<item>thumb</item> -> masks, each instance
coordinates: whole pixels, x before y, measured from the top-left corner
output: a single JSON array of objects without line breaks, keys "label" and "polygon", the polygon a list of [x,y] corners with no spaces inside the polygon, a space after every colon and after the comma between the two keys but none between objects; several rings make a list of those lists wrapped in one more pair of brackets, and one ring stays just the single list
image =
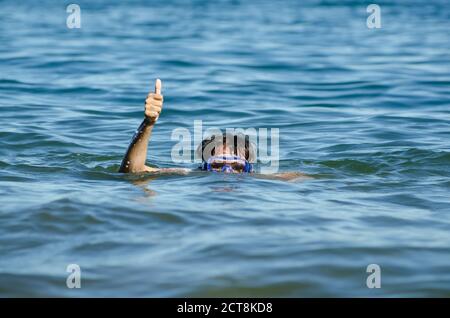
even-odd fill
[{"label": "thumb", "polygon": [[162,84],[160,79],[156,79],[155,86],[155,94],[161,94],[161,92]]}]

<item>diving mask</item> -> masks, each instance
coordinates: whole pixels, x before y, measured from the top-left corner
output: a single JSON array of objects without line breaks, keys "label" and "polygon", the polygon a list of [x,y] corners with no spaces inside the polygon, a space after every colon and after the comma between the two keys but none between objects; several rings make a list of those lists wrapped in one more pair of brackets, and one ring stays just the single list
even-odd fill
[{"label": "diving mask", "polygon": [[246,160],[238,156],[226,155],[222,155],[220,156],[212,156],[205,162],[203,166],[203,170],[210,171],[230,173],[248,173],[252,172],[252,165]]}]

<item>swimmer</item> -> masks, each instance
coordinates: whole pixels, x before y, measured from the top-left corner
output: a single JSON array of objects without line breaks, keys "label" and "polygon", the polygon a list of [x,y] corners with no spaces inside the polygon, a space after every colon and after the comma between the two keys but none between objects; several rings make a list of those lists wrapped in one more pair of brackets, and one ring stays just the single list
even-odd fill
[{"label": "swimmer", "polygon": [[[198,156],[202,158],[202,163],[200,169],[204,171],[212,171],[226,173],[246,173],[258,176],[254,171],[253,164],[256,159],[256,153],[254,145],[249,140],[249,136],[241,134],[229,134],[225,133],[221,135],[214,135],[203,140],[197,149]],[[160,79],[156,79],[155,88],[154,93],[149,93],[145,101],[145,118],[134,135],[120,166],[119,172],[124,173],[174,173],[187,174],[193,170],[182,168],[158,168],[150,167],[145,164],[147,155],[148,141],[149,143],[153,128],[161,113],[164,99],[161,93],[162,84]],[[278,173],[267,175],[258,175],[267,178],[274,179],[291,180],[304,179],[309,177],[301,173],[295,172],[289,172],[287,173]]]}]

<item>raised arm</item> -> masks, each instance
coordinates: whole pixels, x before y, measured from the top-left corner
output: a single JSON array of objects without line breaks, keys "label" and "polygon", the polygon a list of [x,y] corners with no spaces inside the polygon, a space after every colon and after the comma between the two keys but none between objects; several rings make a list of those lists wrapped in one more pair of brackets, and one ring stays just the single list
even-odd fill
[{"label": "raised arm", "polygon": [[152,132],[153,127],[159,117],[163,103],[163,95],[161,95],[161,80],[157,79],[155,85],[155,93],[149,93],[145,102],[145,118],[134,135],[120,166],[119,172],[126,173],[130,173],[147,172],[156,170],[145,165],[147,154],[148,143]]}]

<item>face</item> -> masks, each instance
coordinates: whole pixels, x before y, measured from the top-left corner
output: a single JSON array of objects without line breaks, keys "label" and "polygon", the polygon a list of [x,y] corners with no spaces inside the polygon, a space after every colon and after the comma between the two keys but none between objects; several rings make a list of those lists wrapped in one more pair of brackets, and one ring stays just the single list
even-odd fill
[{"label": "face", "polygon": [[[214,154],[215,156],[226,155],[231,155],[231,156],[235,155],[234,150],[226,145],[218,144],[214,149]],[[245,150],[241,149],[238,148],[237,155],[243,159],[245,159]]]},{"label": "face", "polygon": [[[215,147],[214,156],[210,162],[209,166],[212,172],[213,171],[228,173],[240,173],[244,172],[245,166],[245,156],[243,157],[238,154],[237,158],[228,158],[224,160],[221,156],[235,157],[233,149],[231,149],[226,145],[219,145]],[[219,158],[213,158],[217,156]]]},{"label": "face", "polygon": [[215,147],[214,152],[215,156],[226,155],[233,155],[232,151],[231,150],[226,144],[224,145],[223,145],[220,144]]}]

